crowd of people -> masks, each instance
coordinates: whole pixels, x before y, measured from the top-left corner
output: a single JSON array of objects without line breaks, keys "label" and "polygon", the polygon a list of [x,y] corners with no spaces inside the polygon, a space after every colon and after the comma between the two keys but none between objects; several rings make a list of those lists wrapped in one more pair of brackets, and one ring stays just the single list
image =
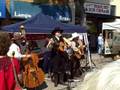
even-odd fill
[{"label": "crowd of people", "polygon": [[[27,88],[27,90],[41,90],[47,87],[47,85],[45,82],[45,75],[47,72],[53,83],[56,88],[59,84],[66,84],[64,83],[69,81],[67,80],[74,80],[75,77],[80,76],[83,72],[82,73],[81,62],[82,58],[84,58],[86,47],[83,35],[76,32],[72,33],[70,38],[66,38],[68,37],[63,36],[64,31],[58,27],[54,29],[51,33],[51,38],[47,39],[47,42],[44,47],[45,48],[49,50],[43,53],[42,53],[38,50],[36,53],[35,48],[39,47],[36,45],[38,44],[31,40],[28,41],[25,36],[24,28],[25,27],[21,26],[21,30],[20,32],[16,32],[14,33],[12,38],[11,39],[9,34],[5,32],[0,32],[0,69],[1,71],[0,78],[4,80],[0,80],[0,90],[15,90],[17,84],[18,84],[22,87]],[[98,53],[101,54],[103,49],[104,41],[101,33],[98,38]],[[90,90],[90,89],[87,89],[83,86],[84,90]],[[98,89],[91,89],[91,90],[100,90]],[[90,82],[89,81],[87,82],[92,83],[91,79]],[[17,74],[17,79],[15,78],[16,76]],[[92,86],[89,88],[93,88]]]},{"label": "crowd of people", "polygon": [[[59,84],[66,84],[64,83],[68,81],[68,79],[74,79],[74,77],[81,74],[80,69],[81,65],[80,64],[81,57],[84,55],[84,51],[85,45],[84,46],[83,36],[75,32],[76,33],[72,33],[72,37],[68,38],[62,36],[63,30],[62,30],[59,28],[55,28],[51,33],[52,37],[49,39],[48,40],[47,44],[45,44],[45,48],[48,48],[49,50],[49,54],[46,54],[46,51],[44,54],[40,55],[38,55],[42,53],[41,52],[37,53],[34,50],[35,47],[37,47],[33,42],[32,40],[27,41],[25,36],[25,32],[21,34],[20,32],[16,32],[14,33],[12,38],[10,38],[10,36],[8,33],[4,32],[0,32],[0,68],[1,72],[0,76],[2,80],[0,82],[0,90],[15,90],[17,84],[18,86],[18,84],[22,87],[27,88],[27,90],[42,90],[42,89],[47,87],[47,85],[45,82],[45,74],[47,73],[50,75],[51,79],[54,83],[55,87],[56,86]],[[38,65],[42,62],[42,68],[41,65]],[[48,67],[47,71],[46,68],[46,64]],[[21,26],[22,29],[25,27]],[[50,60],[45,60],[48,59]]]},{"label": "crowd of people", "polygon": [[52,38],[49,40],[47,45],[46,46],[46,47],[51,49],[51,54],[49,55],[50,57],[49,63],[50,67],[49,66],[48,74],[49,72],[51,77],[56,87],[59,84],[63,84],[69,79],[75,79],[73,78],[77,75],[79,75],[83,72],[80,71],[81,66],[80,63],[81,58],[84,54],[84,50],[85,46],[83,42],[83,38],[82,35],[79,34],[75,32],[76,33],[72,33],[72,37],[68,38],[62,36],[63,30],[62,30],[59,28],[55,28],[55,30],[53,30],[52,34]]}]

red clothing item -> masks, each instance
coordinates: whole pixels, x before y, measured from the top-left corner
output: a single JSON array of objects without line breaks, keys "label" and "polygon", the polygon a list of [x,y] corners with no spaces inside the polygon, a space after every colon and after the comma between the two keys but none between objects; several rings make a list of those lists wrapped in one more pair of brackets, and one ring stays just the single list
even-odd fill
[{"label": "red clothing item", "polygon": [[[12,64],[10,58],[6,57],[2,58],[0,58],[0,90],[14,90],[14,89],[16,82],[14,78],[14,74]],[[18,75],[19,72],[20,74],[20,65],[18,60],[14,58],[13,61],[13,62],[15,66],[17,75]]]}]

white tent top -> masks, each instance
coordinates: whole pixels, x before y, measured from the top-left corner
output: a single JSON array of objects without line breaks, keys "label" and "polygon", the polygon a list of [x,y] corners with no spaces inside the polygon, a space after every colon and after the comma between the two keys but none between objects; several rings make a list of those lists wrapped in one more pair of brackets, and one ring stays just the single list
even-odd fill
[{"label": "white tent top", "polygon": [[107,30],[105,29],[110,30],[115,30],[120,31],[120,19],[116,19],[114,22],[108,23],[103,23],[102,26],[102,30]]}]

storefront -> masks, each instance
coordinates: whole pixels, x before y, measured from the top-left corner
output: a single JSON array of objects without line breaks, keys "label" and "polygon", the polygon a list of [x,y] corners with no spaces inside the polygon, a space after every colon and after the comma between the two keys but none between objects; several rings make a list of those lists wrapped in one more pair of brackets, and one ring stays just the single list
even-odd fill
[{"label": "storefront", "polygon": [[[91,50],[96,51],[97,49],[97,37],[100,32],[102,32],[102,23],[105,22],[110,22],[115,20],[115,6],[112,6],[107,4],[103,4],[90,2],[86,2],[84,5],[85,12],[86,16],[86,20],[89,36],[89,38]],[[79,15],[78,13],[76,17],[79,19]],[[77,12],[77,9],[76,10]]]},{"label": "storefront", "polygon": [[97,30],[95,31],[99,33],[100,31],[101,33],[102,27],[102,23],[105,22],[109,22],[114,20],[115,18],[115,6],[108,5],[106,4],[102,4],[96,3],[86,2],[84,5],[85,11],[87,18],[88,23],[90,20],[94,25],[94,27],[95,25]]}]

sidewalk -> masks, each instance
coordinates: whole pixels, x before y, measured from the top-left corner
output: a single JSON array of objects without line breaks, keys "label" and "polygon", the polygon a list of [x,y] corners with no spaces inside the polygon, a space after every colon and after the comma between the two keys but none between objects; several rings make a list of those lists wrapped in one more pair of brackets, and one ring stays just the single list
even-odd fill
[{"label": "sidewalk", "polygon": [[54,87],[54,83],[49,80],[46,80],[46,82],[48,86],[49,87],[43,90],[80,90],[78,89],[80,84],[82,81],[82,79],[81,78],[77,79],[80,81],[75,81],[67,85],[60,85],[59,83],[57,87]]},{"label": "sidewalk", "polygon": [[[80,90],[79,87],[80,89],[80,85],[84,77],[84,73],[85,74],[84,72],[82,76],[77,78],[77,79],[81,81],[77,82],[79,81],[73,82],[71,83],[71,87],[73,88],[69,89],[70,88],[66,85],[60,85],[60,84],[56,87],[54,87],[54,83],[52,82],[51,81],[49,77],[49,81],[47,78],[46,81],[46,82],[48,86],[49,87],[43,90]],[[96,53],[92,54],[91,53],[91,58],[95,64],[97,69],[102,68],[104,65],[113,61],[111,57],[105,57],[101,56]]]}]

